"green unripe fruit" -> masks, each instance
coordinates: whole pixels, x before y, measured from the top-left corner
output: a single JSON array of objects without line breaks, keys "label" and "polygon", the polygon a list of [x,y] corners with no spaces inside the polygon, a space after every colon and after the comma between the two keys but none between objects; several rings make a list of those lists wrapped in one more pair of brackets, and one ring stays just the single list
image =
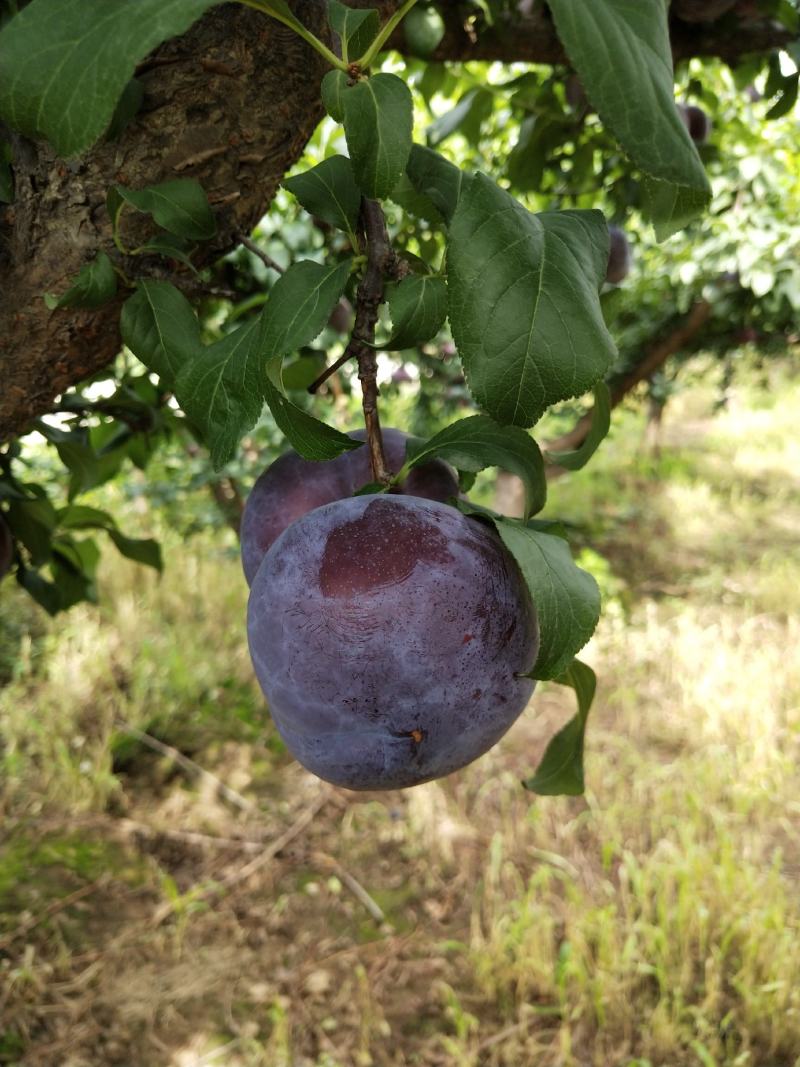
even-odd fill
[{"label": "green unripe fruit", "polygon": [[403,22],[406,43],[412,54],[426,58],[434,52],[444,37],[445,31],[445,24],[443,18],[435,8],[429,7],[414,7],[405,18]]}]

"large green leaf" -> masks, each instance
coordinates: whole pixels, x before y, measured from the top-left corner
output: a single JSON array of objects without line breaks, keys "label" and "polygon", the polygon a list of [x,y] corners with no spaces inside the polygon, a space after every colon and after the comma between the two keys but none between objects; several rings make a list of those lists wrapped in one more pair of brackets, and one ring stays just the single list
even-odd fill
[{"label": "large green leaf", "polygon": [[311,343],[323,329],[342,294],[351,270],[351,259],[337,264],[319,264],[308,259],[294,264],[276,281],[261,317],[259,349],[265,362],[272,362]]},{"label": "large green leaf", "polygon": [[548,459],[562,468],[572,471],[582,469],[591,458],[607,435],[610,428],[611,416],[611,393],[605,382],[598,382],[594,388],[595,403],[592,411],[590,428],[582,444],[576,449],[568,451],[546,453]]},{"label": "large green leaf", "polygon": [[201,350],[201,345],[199,324],[190,304],[176,288],[168,283],[156,281],[143,281],[133,296],[123,306],[120,323],[123,342],[148,368],[158,374],[167,386],[171,386],[182,366]]},{"label": "large green leaf", "polygon": [[604,217],[599,211],[563,211],[534,215],[482,174],[477,174],[462,192],[450,226],[448,248],[449,319],[470,389],[480,405],[499,422],[531,427],[550,404],[585,393],[606,373],[617,352],[603,320],[598,291],[607,271],[608,233]]},{"label": "large green leaf", "polygon": [[352,233],[356,229],[360,207],[361,195],[355,180],[350,159],[335,154],[312,169],[286,180],[283,184],[309,213],[342,230]]},{"label": "large green leaf", "polygon": [[117,102],[139,61],[166,39],[184,33],[194,21],[218,0],[33,0],[0,32],[0,116],[28,136],[45,136],[62,156],[73,156],[89,148],[109,127]]},{"label": "large green leaf", "polygon": [[455,212],[466,176],[460,169],[432,149],[415,144],[412,147],[406,167],[407,176],[418,193],[428,198],[445,220],[449,223]]},{"label": "large green leaf", "polygon": [[204,439],[211,452],[212,463],[217,469],[232,459],[241,436],[256,422],[263,406],[265,371],[259,344],[259,321],[255,320],[198,353],[181,368],[176,380],[176,396],[182,408],[201,431]]},{"label": "large green leaf", "polygon": [[649,218],[653,224],[657,241],[663,241],[684,228],[691,221],[704,211],[709,199],[705,191],[681,186],[647,177],[644,182],[645,206]]},{"label": "large green leaf", "polygon": [[131,189],[121,186],[114,187],[120,197],[141,212],[150,214],[158,225],[179,237],[195,240],[205,240],[213,237],[216,231],[216,223],[210,208],[206,194],[199,182],[194,179],[179,179],[139,189]]},{"label": "large green leaf", "polygon": [[550,4],[557,30],[591,103],[633,161],[646,173],[675,184],[702,190],[710,197],[710,189],[701,161],[675,106],[673,68],[665,0],[592,0],[588,3],[571,0],[551,0]]},{"label": "large green leaf", "polygon": [[369,78],[363,78],[354,85],[345,87],[340,97],[347,143],[357,183],[366,197],[381,199],[388,197],[406,167],[412,144],[413,106],[411,94],[407,84],[394,74],[379,73]]},{"label": "large green leaf", "polygon": [[411,274],[390,289],[387,302],[393,326],[392,338],[379,347],[392,350],[403,350],[423,343],[437,336],[445,321],[447,312],[447,288],[445,280],[441,276]]},{"label": "large green leaf", "polygon": [[362,442],[358,441],[318,420],[295,405],[274,385],[270,378],[266,376],[264,384],[264,395],[276,423],[294,449],[305,459],[313,461],[324,461],[332,459],[342,453],[361,446]]},{"label": "large green leaf", "polygon": [[559,684],[571,687],[577,693],[578,713],[551,740],[534,775],[522,783],[525,788],[541,795],[581,795],[585,790],[583,759],[585,731],[588,715],[596,692],[596,675],[589,666],[575,659],[555,681]]},{"label": "large green leaf", "polygon": [[416,466],[436,456],[446,460],[460,471],[478,472],[492,465],[519,475],[525,487],[525,518],[543,509],[546,499],[546,483],[542,455],[536,443],[524,430],[514,427],[501,427],[488,416],[476,415],[455,422],[424,443],[409,445],[410,458],[408,466]]},{"label": "large green leaf", "polygon": [[567,542],[561,538],[514,520],[500,518],[495,520],[498,532],[517,562],[528,586],[538,617],[540,632],[540,649],[531,676],[538,679],[551,679],[562,673],[591,636],[598,622],[600,611],[600,591],[593,577],[574,563]]},{"label": "large green leaf", "polygon": [[55,303],[55,307],[97,308],[108,302],[115,296],[117,289],[117,276],[109,256],[101,250],[92,262],[83,267],[70,287]]},{"label": "large green leaf", "polygon": [[339,36],[342,44],[342,57],[345,62],[352,62],[360,58],[375,38],[380,27],[378,12],[374,9],[356,9],[334,0],[329,0],[328,8],[330,25]]}]

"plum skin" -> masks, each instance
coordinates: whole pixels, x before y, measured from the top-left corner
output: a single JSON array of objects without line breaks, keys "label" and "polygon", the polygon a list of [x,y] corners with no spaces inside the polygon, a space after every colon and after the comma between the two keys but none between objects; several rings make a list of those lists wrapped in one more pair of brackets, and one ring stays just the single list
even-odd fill
[{"label": "plum skin", "polygon": [[614,225],[608,225],[609,237],[609,256],[606,277],[606,282],[610,284],[620,284],[629,274],[632,262],[632,256],[629,242],[623,230]]},{"label": "plum skin", "polygon": [[[242,517],[240,532],[242,564],[246,579],[250,585],[267,550],[288,525],[316,507],[347,497],[372,480],[368,449],[363,446],[325,462],[306,461],[294,451],[283,454],[260,475],[248,497]],[[443,501],[458,496],[458,481],[452,469],[442,461],[434,459],[413,469],[399,490],[405,494]],[[405,463],[406,434],[397,429],[387,428],[382,431],[387,467],[394,475]],[[356,431],[349,435],[357,440],[365,440],[365,431]]]},{"label": "plum skin", "polygon": [[532,669],[540,645],[535,611],[517,565],[494,531],[447,505],[414,497],[381,495],[348,498],[317,508],[289,526],[267,552],[252,586],[248,608],[248,635],[252,662],[279,733],[298,762],[323,779],[354,790],[405,788],[448,774],[480,757],[502,737],[527,705],[535,683],[519,675]]}]

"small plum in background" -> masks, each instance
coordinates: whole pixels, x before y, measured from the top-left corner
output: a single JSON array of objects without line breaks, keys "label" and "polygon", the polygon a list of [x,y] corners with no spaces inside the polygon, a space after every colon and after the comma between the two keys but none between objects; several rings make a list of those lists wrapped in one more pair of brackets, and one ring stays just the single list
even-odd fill
[{"label": "small plum in background", "polygon": [[13,541],[11,532],[3,516],[0,513],[0,579],[2,579],[10,569],[13,559]]},{"label": "small plum in background", "polygon": [[282,739],[301,764],[324,780],[355,790],[403,788],[449,774],[481,756],[503,736],[528,703],[535,684],[523,675],[535,665],[539,642],[535,611],[517,565],[493,530],[444,503],[401,495],[350,497],[316,509],[290,525],[268,551],[252,585],[248,610],[248,638],[255,671]]},{"label": "small plum in background", "polygon": [[[257,480],[247,500],[240,528],[242,562],[246,579],[251,585],[265,552],[288,526],[315,508],[348,497],[372,480],[368,449],[363,446],[327,462],[309,462],[294,452],[286,453],[273,463]],[[400,487],[401,494],[444,501],[459,495],[458,483],[455,473],[447,464],[435,459],[412,470]],[[408,436],[398,429],[383,429],[383,437],[387,466],[391,473],[398,473],[405,461],[405,449]],[[364,441],[364,431],[356,431],[349,436]]]},{"label": "small plum in background", "polygon": [[712,126],[710,118],[703,109],[694,105],[678,105],[678,112],[692,140],[697,144],[704,144],[710,135]]},{"label": "small plum in background", "polygon": [[614,224],[608,226],[609,236],[609,256],[606,277],[606,282],[616,285],[620,284],[629,274],[632,263],[632,254],[629,242],[624,232]]}]

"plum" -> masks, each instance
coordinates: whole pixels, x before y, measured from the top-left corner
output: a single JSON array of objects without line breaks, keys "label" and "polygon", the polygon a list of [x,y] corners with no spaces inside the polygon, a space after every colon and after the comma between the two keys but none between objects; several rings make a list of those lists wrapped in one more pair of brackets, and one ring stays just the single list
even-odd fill
[{"label": "plum", "polygon": [[[240,528],[242,562],[246,580],[251,584],[264,554],[286,527],[316,507],[347,497],[372,480],[368,449],[364,446],[325,462],[309,462],[294,452],[286,453],[273,463],[257,480],[247,500]],[[458,495],[458,483],[454,470],[441,460],[434,460],[412,470],[400,487],[402,494],[444,501]],[[389,470],[394,474],[403,466],[408,435],[397,429],[383,429],[384,449]],[[349,436],[364,441],[365,431],[356,431]]]},{"label": "plum", "polygon": [[2,579],[9,570],[12,564],[14,548],[11,532],[2,514],[0,514],[0,579]]},{"label": "plum", "polygon": [[317,508],[289,526],[268,551],[252,585],[248,608],[248,639],[254,668],[281,737],[301,764],[324,780],[355,790],[403,788],[445,775],[480,757],[504,735],[528,703],[535,684],[521,674],[533,668],[539,645],[538,625],[528,590],[515,562],[493,529],[445,504],[408,495],[351,497]]},{"label": "plum", "polygon": [[612,224],[608,226],[609,236],[609,256],[606,277],[606,282],[613,284],[620,284],[627,276],[630,270],[632,262],[632,256],[629,242],[624,232],[618,227]]},{"label": "plum", "polygon": [[680,104],[677,110],[692,140],[697,144],[702,144],[706,142],[711,132],[711,120],[704,110],[697,106]]}]

